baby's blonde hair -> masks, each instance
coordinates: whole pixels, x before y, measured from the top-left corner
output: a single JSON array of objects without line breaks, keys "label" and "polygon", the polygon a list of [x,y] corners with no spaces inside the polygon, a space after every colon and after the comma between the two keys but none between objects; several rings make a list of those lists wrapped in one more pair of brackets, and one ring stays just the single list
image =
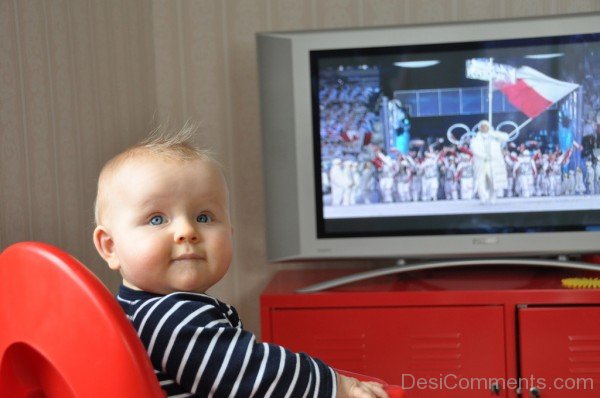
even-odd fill
[{"label": "baby's blonde hair", "polygon": [[125,163],[132,159],[140,158],[145,156],[150,157],[156,157],[182,161],[203,160],[210,161],[220,166],[213,154],[209,149],[201,148],[193,142],[193,138],[197,130],[197,125],[188,121],[180,130],[172,130],[164,125],[159,126],[148,134],[146,138],[133,146],[126,149],[109,160],[103,167],[99,176],[94,211],[95,224],[100,225],[102,214],[106,206],[106,202],[109,196],[107,189],[108,182]]}]

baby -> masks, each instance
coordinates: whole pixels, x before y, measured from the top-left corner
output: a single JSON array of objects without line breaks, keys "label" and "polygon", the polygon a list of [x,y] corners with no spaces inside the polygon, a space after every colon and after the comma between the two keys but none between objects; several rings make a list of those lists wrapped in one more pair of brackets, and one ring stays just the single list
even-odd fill
[{"label": "baby", "polygon": [[161,386],[169,397],[366,397],[388,397],[381,385],[343,376],[319,360],[302,353],[293,353],[279,346],[257,342],[254,335],[244,330],[235,309],[204,293],[226,274],[232,259],[232,227],[229,212],[228,189],[219,165],[208,152],[199,149],[190,144],[194,129],[186,127],[177,133],[155,132],[147,140],[119,154],[108,162],[100,173],[95,209],[96,227],[93,236],[95,246],[110,268],[121,273],[123,280],[117,298],[136,330],[147,350]]}]

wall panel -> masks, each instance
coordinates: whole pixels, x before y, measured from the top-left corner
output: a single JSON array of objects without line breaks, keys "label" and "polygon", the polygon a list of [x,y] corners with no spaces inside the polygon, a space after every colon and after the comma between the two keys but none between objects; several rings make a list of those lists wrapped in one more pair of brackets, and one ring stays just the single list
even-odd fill
[{"label": "wall panel", "polygon": [[313,0],[314,2],[315,17],[316,21],[315,27],[320,29],[325,28],[358,27],[363,26],[362,1],[358,0]]},{"label": "wall panel", "polygon": [[501,18],[505,16],[505,3],[501,1],[491,0],[464,0],[456,3],[456,12],[457,20],[474,20],[497,19]]},{"label": "wall panel", "polygon": [[24,129],[21,133],[25,135],[27,167],[29,171],[28,180],[23,182],[29,190],[31,199],[30,220],[33,237],[44,241],[53,240],[60,244],[60,218],[58,204],[56,159],[55,146],[54,105],[52,94],[51,75],[52,71],[48,55],[45,8],[43,2],[29,0],[16,3],[17,33],[20,37],[21,50],[20,54],[22,75]]},{"label": "wall panel", "polygon": [[396,25],[406,24],[410,22],[408,10],[410,4],[410,0],[373,0],[371,1],[364,1],[363,6],[364,22],[365,26]]},{"label": "wall panel", "polygon": [[[81,161],[75,165],[81,172],[81,191],[73,189],[68,193],[78,199],[82,206],[80,234],[84,243],[84,247],[68,248],[74,255],[87,263],[92,262],[98,271],[106,268],[100,262],[91,241],[93,221],[92,205],[95,195],[97,173],[99,169],[101,160],[99,144],[102,136],[100,132],[100,100],[97,95],[96,85],[97,79],[97,65],[93,39],[93,19],[91,3],[82,1],[68,2],[68,23],[70,27],[70,45],[72,49],[72,57],[70,61],[72,69],[73,90],[71,94],[75,113],[75,135],[77,139],[78,150]],[[69,167],[75,167],[72,162]],[[116,279],[110,279],[113,284]]]},{"label": "wall panel", "polygon": [[179,23],[180,7],[180,1],[155,1],[153,5],[153,36],[155,56],[155,82],[157,97],[158,116],[160,120],[168,119],[175,123],[181,123],[184,119],[184,108],[183,101],[184,91],[182,87],[182,75],[179,42],[179,33],[182,28]]},{"label": "wall panel", "polygon": [[[506,13],[507,17],[521,17],[541,15],[552,15],[557,13],[556,8],[556,2],[553,0],[529,0],[525,1],[521,0],[505,0]],[[583,5],[579,2],[579,8]]]},{"label": "wall panel", "polygon": [[22,78],[20,47],[17,32],[17,23],[15,5],[12,1],[1,1],[0,6],[0,37],[12,39],[10,40],[0,40],[0,224],[0,248],[14,241],[25,240],[31,236],[30,209],[30,197],[28,187],[28,167],[25,155],[26,144],[24,130]]},{"label": "wall panel", "polygon": [[71,60],[73,56],[69,38],[69,12],[67,2],[63,0],[48,2],[46,7],[47,31],[47,51],[49,55],[49,68],[52,77],[50,85],[52,96],[51,100],[53,117],[53,149],[55,153],[57,180],[57,235],[60,246],[70,248],[83,247],[85,243],[85,237],[79,232],[84,222],[83,215],[83,203],[80,196],[71,194],[75,192],[83,192],[81,168],[71,166],[83,162],[79,152],[78,137],[78,129],[76,123],[74,101],[74,92],[72,76],[74,72]]},{"label": "wall panel", "polygon": [[258,95],[257,69],[254,33],[267,29],[267,0],[241,0],[226,3],[225,13],[226,49],[228,64],[228,103],[230,120],[229,135],[231,155],[227,162],[231,177],[229,181],[232,195],[232,212],[235,231],[234,237],[236,248],[232,275],[235,293],[227,295],[237,302],[240,310],[249,313],[257,313],[258,309],[255,305],[257,279],[263,275],[261,259],[265,247],[261,238],[264,222],[262,202],[254,199],[262,197],[261,146]]},{"label": "wall panel", "polygon": [[104,161],[146,133],[156,109],[151,3],[146,0],[137,0],[139,7],[131,7],[130,2],[85,0],[10,0],[0,2],[0,250],[17,241],[40,240],[59,246],[81,260],[111,288],[115,289],[120,279],[118,275],[108,270],[96,253],[91,240],[93,225],[93,204],[97,174]]},{"label": "wall panel", "polygon": [[312,27],[315,20],[313,9],[313,3],[307,1],[287,0],[270,0],[267,6],[267,14],[269,17],[267,23],[267,30],[292,30],[307,29],[307,27]]},{"label": "wall panel", "polygon": [[407,10],[408,20],[410,24],[420,23],[424,23],[447,22],[460,20],[458,13],[458,8],[456,0],[449,1],[447,0],[421,0],[417,1],[413,0],[409,0]]}]

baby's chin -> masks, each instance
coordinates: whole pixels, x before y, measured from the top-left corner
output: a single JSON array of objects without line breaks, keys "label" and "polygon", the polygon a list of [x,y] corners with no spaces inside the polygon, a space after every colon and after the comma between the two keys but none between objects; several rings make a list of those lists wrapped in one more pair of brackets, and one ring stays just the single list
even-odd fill
[{"label": "baby's chin", "polygon": [[203,293],[210,287],[204,272],[199,272],[197,268],[192,267],[188,269],[180,269],[178,273],[171,280],[164,288],[173,292],[180,292]]}]

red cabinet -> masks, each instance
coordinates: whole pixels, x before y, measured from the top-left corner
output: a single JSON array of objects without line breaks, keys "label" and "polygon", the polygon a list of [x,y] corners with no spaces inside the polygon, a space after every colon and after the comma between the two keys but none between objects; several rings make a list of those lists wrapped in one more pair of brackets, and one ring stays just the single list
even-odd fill
[{"label": "red cabinet", "polygon": [[[316,270],[282,271],[277,275],[261,295],[262,339],[319,357],[334,367],[374,376],[405,387],[409,397],[517,397],[519,386],[524,398],[537,393],[542,397],[600,397],[600,290],[569,290],[560,288],[560,278],[574,274],[544,269],[509,268],[505,269],[464,269],[442,270],[384,277],[320,293],[296,294],[295,290],[306,285],[339,276],[349,271]],[[566,389],[583,378],[589,381],[585,387]]]},{"label": "red cabinet", "polygon": [[524,389],[538,389],[544,398],[558,398],[567,396],[571,398],[600,397],[600,306],[584,307],[544,307],[519,308],[520,372],[527,384]]},{"label": "red cabinet", "polygon": [[[296,351],[304,351],[327,362],[333,367],[376,376],[392,384],[418,387],[417,382],[432,384],[437,382],[441,375],[472,376],[483,378],[505,378],[503,313],[501,306],[474,306],[470,307],[390,308],[314,309],[304,311],[290,310],[275,311],[272,319],[273,341]],[[447,397],[489,397],[489,392],[484,390],[468,392],[456,391],[451,394],[433,385],[424,394],[410,396]]]}]

